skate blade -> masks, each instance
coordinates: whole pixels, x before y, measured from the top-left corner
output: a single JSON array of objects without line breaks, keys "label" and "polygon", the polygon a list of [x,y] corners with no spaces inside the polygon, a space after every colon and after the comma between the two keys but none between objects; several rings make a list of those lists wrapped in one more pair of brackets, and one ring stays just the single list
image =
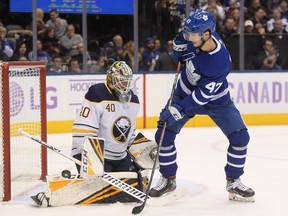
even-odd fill
[{"label": "skate blade", "polygon": [[254,203],[255,201],[255,200],[254,196],[250,197],[243,197],[237,194],[233,193],[229,193],[229,200],[240,202]]},{"label": "skate blade", "polygon": [[150,206],[161,206],[170,205],[176,201],[183,198],[184,197],[188,194],[188,189],[184,188],[183,188],[178,189],[177,187],[177,189],[171,192],[169,192],[159,197],[149,197],[148,201],[147,199],[147,204]]}]

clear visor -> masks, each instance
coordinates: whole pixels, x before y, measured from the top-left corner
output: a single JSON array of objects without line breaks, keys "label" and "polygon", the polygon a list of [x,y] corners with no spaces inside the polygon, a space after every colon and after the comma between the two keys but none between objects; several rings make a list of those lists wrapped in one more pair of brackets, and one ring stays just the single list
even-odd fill
[{"label": "clear visor", "polygon": [[194,33],[186,31],[184,31],[183,34],[184,39],[188,41],[197,41],[201,39],[201,34],[199,33]]}]

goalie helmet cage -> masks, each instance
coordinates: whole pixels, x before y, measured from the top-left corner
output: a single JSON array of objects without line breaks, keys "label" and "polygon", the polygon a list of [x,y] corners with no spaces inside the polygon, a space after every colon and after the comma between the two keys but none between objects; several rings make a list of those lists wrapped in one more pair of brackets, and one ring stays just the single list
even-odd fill
[{"label": "goalie helmet cage", "polygon": [[46,65],[42,62],[4,62],[0,64],[0,94],[1,98],[0,105],[0,167],[0,201],[7,201],[11,200],[11,182],[15,180],[23,179],[27,180],[36,179],[44,180],[47,174],[47,149],[43,146],[36,145],[25,137],[18,134],[17,132],[20,127],[42,140],[47,141],[47,130],[46,126],[47,122],[46,111]]}]

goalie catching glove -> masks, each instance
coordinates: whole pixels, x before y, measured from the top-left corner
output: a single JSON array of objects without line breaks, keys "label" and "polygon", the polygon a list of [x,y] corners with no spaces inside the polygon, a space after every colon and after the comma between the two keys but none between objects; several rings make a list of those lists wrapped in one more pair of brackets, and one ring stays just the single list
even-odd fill
[{"label": "goalie catching glove", "polygon": [[157,146],[156,142],[150,140],[145,137],[142,133],[138,133],[136,137],[132,143],[129,147],[128,150],[134,158],[134,160],[141,168],[146,169],[152,169],[155,158],[156,159],[157,159],[156,168],[159,168],[159,164],[158,159],[156,158],[157,150]]}]

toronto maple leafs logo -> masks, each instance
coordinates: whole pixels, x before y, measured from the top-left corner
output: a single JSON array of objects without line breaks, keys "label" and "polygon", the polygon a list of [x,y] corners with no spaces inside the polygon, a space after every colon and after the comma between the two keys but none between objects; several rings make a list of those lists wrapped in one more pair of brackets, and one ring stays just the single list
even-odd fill
[{"label": "toronto maple leafs logo", "polygon": [[113,125],[112,132],[113,137],[118,143],[122,143],[122,144],[126,143],[131,127],[131,121],[128,117],[124,116],[120,116],[122,117],[117,118],[114,123]]},{"label": "toronto maple leafs logo", "polygon": [[208,16],[207,15],[203,15],[202,18],[205,22],[206,21],[208,20]]},{"label": "toronto maple leafs logo", "polygon": [[195,72],[195,67],[192,61],[188,61],[186,68],[186,73],[187,79],[191,85],[196,86],[198,81],[200,80],[201,77],[202,76],[196,73]]}]

